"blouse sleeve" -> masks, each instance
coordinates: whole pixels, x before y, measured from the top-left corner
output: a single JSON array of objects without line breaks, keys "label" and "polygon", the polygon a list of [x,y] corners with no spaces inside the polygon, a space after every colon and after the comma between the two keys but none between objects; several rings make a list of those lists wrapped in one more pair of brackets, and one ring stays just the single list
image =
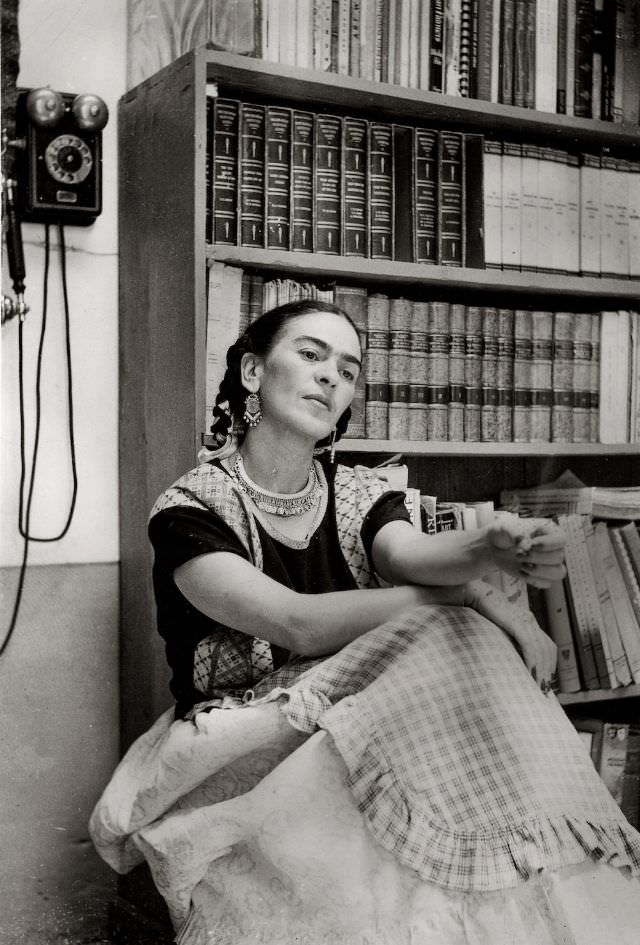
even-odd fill
[{"label": "blouse sleeve", "polygon": [[362,540],[368,557],[371,562],[371,551],[374,539],[379,530],[387,523],[393,521],[411,521],[408,510],[405,504],[405,493],[400,491],[391,491],[383,494],[373,505],[364,519],[361,531]]},{"label": "blouse sleeve", "polygon": [[247,550],[233,531],[215,511],[176,506],[157,512],[149,522],[148,534],[154,550],[157,564],[161,562],[164,572],[172,574],[175,569],[191,559],[203,554],[221,551],[235,553],[246,559],[250,558]]}]

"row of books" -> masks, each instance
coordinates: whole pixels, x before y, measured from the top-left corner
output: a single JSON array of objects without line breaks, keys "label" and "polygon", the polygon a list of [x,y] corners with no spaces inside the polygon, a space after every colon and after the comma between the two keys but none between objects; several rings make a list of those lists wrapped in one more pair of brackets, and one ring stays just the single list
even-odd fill
[{"label": "row of books", "polygon": [[640,163],[595,154],[577,155],[564,150],[486,140],[482,136],[287,108],[211,96],[208,100],[209,114],[207,236],[213,243],[478,268],[488,267],[624,277],[640,275]]},{"label": "row of books", "polygon": [[614,722],[596,718],[579,716],[572,718],[573,724],[581,737],[598,773],[627,819],[636,829],[640,829],[640,728],[635,721]]},{"label": "row of books", "polygon": [[637,28],[637,7],[634,0],[482,0],[258,0],[210,0],[210,38],[217,47],[291,65],[409,87],[581,117],[638,123],[640,110],[640,45]]},{"label": "row of books", "polygon": [[277,305],[303,298],[319,298],[334,302],[349,314],[359,329],[365,360],[354,398],[348,436],[426,442],[635,442],[640,440],[640,318],[636,312],[554,312],[396,298],[358,286],[337,284],[319,287],[289,279],[271,279],[217,262],[209,264],[209,334],[213,350],[207,350],[207,410],[209,416],[222,375],[226,349],[253,318]]}]

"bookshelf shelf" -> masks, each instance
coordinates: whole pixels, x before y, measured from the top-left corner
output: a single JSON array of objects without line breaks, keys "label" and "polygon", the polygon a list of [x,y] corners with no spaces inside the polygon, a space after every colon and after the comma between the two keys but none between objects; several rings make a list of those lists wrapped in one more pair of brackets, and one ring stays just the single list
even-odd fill
[{"label": "bookshelf shelf", "polygon": [[598,300],[601,304],[640,297],[640,280],[605,278],[587,278],[557,274],[517,272],[452,267],[388,261],[377,259],[249,248],[241,246],[208,245],[207,257],[224,263],[262,270],[287,273],[293,277],[330,280],[335,279],[353,280],[370,284],[400,284],[404,286],[457,289],[531,296],[551,296]]},{"label": "bookshelf shelf", "polygon": [[612,690],[607,690],[603,689],[583,691],[572,693],[562,693],[558,695],[559,702],[564,706],[575,706],[622,700],[632,698],[640,698],[640,685],[636,684],[627,686]]},{"label": "bookshelf shelf", "polygon": [[592,456],[633,455],[640,454],[640,444],[601,444],[537,443],[430,442],[428,443],[404,440],[383,440],[351,439],[346,438],[337,443],[337,448],[343,452],[382,453],[400,453],[418,456],[507,456],[517,457],[552,456]]},{"label": "bookshelf shelf", "polygon": [[294,102],[314,103],[315,108],[325,106],[343,110],[375,112],[380,118],[391,117],[394,121],[413,120],[434,120],[443,125],[463,125],[469,128],[521,136],[554,138],[556,145],[613,145],[632,148],[640,146],[637,128],[598,120],[584,119],[414,89],[275,63],[209,49],[206,53],[207,81],[240,88],[261,97],[273,97]]}]

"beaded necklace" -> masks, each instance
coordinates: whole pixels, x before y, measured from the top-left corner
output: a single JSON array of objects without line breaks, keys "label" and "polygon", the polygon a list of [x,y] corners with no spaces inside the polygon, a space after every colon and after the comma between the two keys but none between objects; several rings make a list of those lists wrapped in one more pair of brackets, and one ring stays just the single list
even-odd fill
[{"label": "beaded necklace", "polygon": [[285,517],[302,515],[316,505],[321,489],[314,463],[309,467],[309,477],[306,485],[301,491],[293,494],[282,494],[263,489],[255,484],[249,477],[245,470],[241,454],[238,452],[231,471],[235,480],[260,510],[266,513]]}]

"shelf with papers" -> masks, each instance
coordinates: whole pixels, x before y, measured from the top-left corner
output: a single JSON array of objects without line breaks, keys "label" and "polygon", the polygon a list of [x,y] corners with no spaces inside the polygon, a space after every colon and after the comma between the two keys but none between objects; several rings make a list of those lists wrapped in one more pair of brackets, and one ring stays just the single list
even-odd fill
[{"label": "shelf with papers", "polygon": [[589,278],[552,273],[521,272],[453,267],[324,254],[250,248],[242,246],[210,245],[207,249],[207,258],[244,268],[284,273],[293,278],[354,280],[372,286],[376,284],[401,285],[407,289],[421,287],[533,296],[543,295],[597,301],[600,307],[606,307],[607,302],[618,304],[623,300],[640,298],[640,280],[608,278]]},{"label": "shelf with papers", "polygon": [[593,443],[473,442],[420,442],[405,440],[376,440],[345,438],[338,443],[337,447],[341,452],[366,453],[398,453],[427,456],[520,456],[525,457],[542,456],[590,456],[631,455],[640,454],[640,443],[611,444]]}]

